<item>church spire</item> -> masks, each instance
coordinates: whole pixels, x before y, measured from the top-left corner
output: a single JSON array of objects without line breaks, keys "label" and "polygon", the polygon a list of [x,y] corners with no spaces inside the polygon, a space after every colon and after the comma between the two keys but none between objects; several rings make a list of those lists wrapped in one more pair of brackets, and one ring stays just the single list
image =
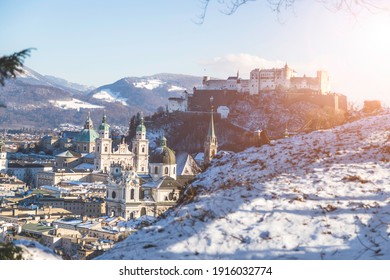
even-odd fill
[{"label": "church spire", "polygon": [[214,115],[213,105],[211,108],[211,117],[210,121],[209,126],[207,137],[208,139],[215,138],[216,138],[215,134],[214,125],[213,113]]},{"label": "church spire", "polygon": [[84,129],[93,129],[93,124],[90,114],[90,112],[88,112],[88,114],[84,127]]},{"label": "church spire", "polygon": [[214,126],[214,116],[213,118],[214,113],[213,102],[213,98],[210,98],[211,108],[211,115],[208,132],[204,144],[204,164],[206,165],[210,164],[210,163],[212,159],[216,154],[218,149],[218,144]]}]

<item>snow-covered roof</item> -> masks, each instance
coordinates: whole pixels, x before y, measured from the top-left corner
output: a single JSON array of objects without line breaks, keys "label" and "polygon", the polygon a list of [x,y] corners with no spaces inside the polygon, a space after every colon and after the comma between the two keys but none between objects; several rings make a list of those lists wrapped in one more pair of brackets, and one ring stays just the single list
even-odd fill
[{"label": "snow-covered roof", "polygon": [[94,169],[94,165],[89,163],[82,163],[78,165],[73,168],[75,170],[92,170]]}]

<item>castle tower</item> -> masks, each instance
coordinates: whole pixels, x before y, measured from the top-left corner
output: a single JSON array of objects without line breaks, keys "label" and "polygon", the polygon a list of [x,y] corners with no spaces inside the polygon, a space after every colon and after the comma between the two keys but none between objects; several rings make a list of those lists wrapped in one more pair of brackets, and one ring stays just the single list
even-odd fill
[{"label": "castle tower", "polygon": [[146,137],[146,128],[144,124],[144,119],[142,116],[139,124],[136,129],[136,134],[135,138],[132,142],[132,151],[135,157],[134,161],[135,169],[138,174],[148,174],[149,154],[149,142],[147,138]]},{"label": "castle tower", "polygon": [[5,144],[2,139],[1,141],[0,139],[0,173],[6,173],[8,168],[8,164],[6,148]]},{"label": "castle tower", "polygon": [[211,108],[211,117],[208,132],[206,139],[204,143],[204,163],[205,165],[209,165],[212,159],[216,154],[218,149],[218,144],[214,129],[213,110],[213,105]]},{"label": "castle tower", "polygon": [[99,138],[96,139],[96,145],[94,162],[95,166],[95,170],[100,170],[104,172],[104,173],[108,173],[108,172],[110,168],[110,156],[112,152],[112,140],[109,136],[109,133],[110,127],[107,123],[106,118],[106,114],[104,113],[101,125],[99,127]]}]

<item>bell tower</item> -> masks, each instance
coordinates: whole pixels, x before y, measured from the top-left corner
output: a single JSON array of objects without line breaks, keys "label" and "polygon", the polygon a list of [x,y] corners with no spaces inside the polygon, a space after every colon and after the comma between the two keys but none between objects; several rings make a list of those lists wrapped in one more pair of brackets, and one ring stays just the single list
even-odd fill
[{"label": "bell tower", "polygon": [[107,123],[106,118],[106,114],[104,113],[101,125],[99,127],[99,138],[96,139],[95,158],[95,170],[99,170],[105,172],[103,173],[107,173],[109,172],[111,163],[110,162],[110,156],[112,152],[112,140],[109,136],[110,127]]},{"label": "bell tower", "polygon": [[136,134],[135,138],[132,142],[132,151],[135,157],[134,162],[137,174],[147,174],[149,173],[148,169],[149,161],[149,142],[147,138],[146,137],[146,128],[144,124],[144,120],[143,116],[141,116],[140,123],[137,127],[136,130]]}]

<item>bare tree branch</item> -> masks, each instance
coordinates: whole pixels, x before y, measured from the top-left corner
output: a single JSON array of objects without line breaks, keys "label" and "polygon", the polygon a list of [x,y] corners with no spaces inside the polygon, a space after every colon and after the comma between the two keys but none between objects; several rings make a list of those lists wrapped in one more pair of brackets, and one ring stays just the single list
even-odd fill
[{"label": "bare tree branch", "polygon": [[[359,11],[364,9],[372,12],[376,10],[389,10],[386,4],[386,0],[315,0],[321,3],[330,10],[337,11],[346,11],[352,15],[356,15]],[[206,13],[210,3],[214,1],[224,8],[221,11],[223,14],[230,15],[234,14],[240,7],[247,3],[256,1],[258,0],[201,0],[202,9],[202,13],[199,17],[200,21],[199,24],[203,23],[206,17]],[[266,0],[270,6],[272,11],[276,12],[278,14],[293,7],[297,0]]]}]

